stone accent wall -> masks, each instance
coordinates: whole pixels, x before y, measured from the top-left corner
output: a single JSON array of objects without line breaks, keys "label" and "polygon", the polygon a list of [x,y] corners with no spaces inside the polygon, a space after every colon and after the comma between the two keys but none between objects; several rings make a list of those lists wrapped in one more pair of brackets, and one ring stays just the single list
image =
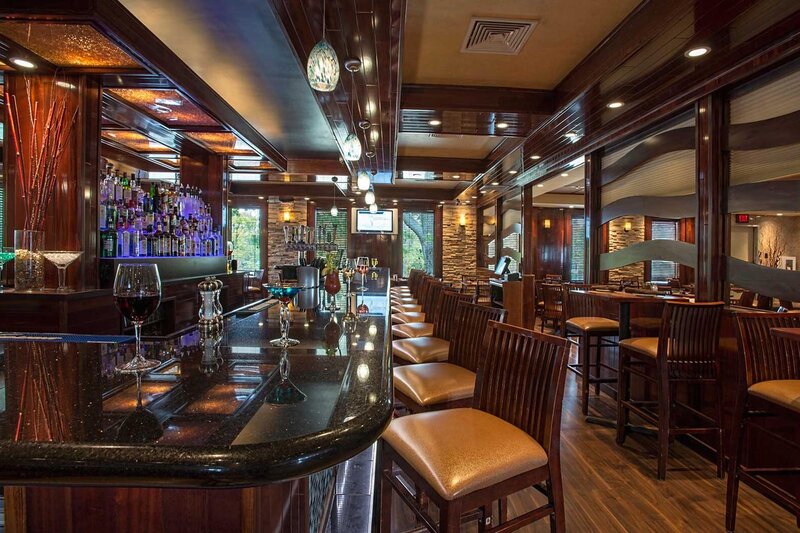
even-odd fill
[{"label": "stone accent wall", "polygon": [[275,265],[288,264],[297,264],[297,252],[286,250],[283,227],[287,224],[284,220],[284,212],[290,212],[290,224],[307,224],[307,202],[301,199],[290,202],[282,202],[276,197],[269,197],[267,208],[268,215],[267,230],[268,241],[267,260],[267,274],[272,275]]},{"label": "stone accent wall", "polygon": [[[475,243],[477,242],[477,222],[476,209],[469,206],[444,205],[443,212],[442,274],[445,282],[460,283],[462,274],[475,275],[477,266],[477,252]],[[460,218],[463,213],[467,222],[465,227],[460,227]]]},{"label": "stone accent wall", "polygon": [[[635,243],[643,242],[645,237],[645,225],[643,216],[627,216],[615,219],[609,222],[609,252],[614,252]],[[624,278],[629,278],[633,277],[639,279],[640,283],[644,283],[644,262],[639,262],[616,269],[609,270],[609,282],[617,282]],[[625,222],[631,222],[631,229],[627,232],[623,231]]]}]

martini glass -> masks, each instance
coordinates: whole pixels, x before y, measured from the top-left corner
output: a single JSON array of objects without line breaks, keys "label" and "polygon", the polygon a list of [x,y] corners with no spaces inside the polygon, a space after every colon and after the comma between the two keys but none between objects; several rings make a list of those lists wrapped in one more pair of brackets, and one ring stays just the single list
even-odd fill
[{"label": "martini glass", "polygon": [[281,337],[270,341],[273,346],[284,347],[293,346],[299,344],[299,340],[287,337],[291,321],[290,317],[289,304],[300,291],[301,286],[278,283],[272,284],[265,284],[264,288],[269,291],[272,296],[280,301],[280,325]]},{"label": "martini glass", "polygon": [[2,290],[2,273],[4,264],[15,259],[15,254],[13,248],[6,247],[8,248],[0,248],[0,290]]},{"label": "martini glass", "polygon": [[44,251],[40,253],[58,269],[58,275],[59,285],[57,289],[58,292],[65,292],[72,291],[66,285],[66,271],[67,267],[80,257],[84,253],[81,251]]}]

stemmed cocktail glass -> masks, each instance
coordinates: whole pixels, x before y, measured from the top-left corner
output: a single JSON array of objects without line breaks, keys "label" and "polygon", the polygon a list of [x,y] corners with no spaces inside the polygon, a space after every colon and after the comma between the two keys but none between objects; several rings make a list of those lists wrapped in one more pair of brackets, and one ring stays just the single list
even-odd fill
[{"label": "stemmed cocktail glass", "polygon": [[124,373],[131,373],[147,371],[160,365],[160,361],[152,359],[147,359],[142,355],[141,346],[141,326],[156,310],[160,304],[161,296],[161,284],[157,264],[119,264],[114,281],[113,293],[116,306],[126,319],[133,323],[136,341],[136,352],[134,358],[126,364],[117,367],[117,371]]},{"label": "stemmed cocktail glass", "polygon": [[278,280],[273,283],[265,284],[264,288],[268,290],[273,297],[279,300],[280,304],[280,314],[279,316],[281,337],[270,341],[273,346],[284,347],[293,346],[299,344],[299,340],[287,337],[291,321],[289,308],[289,304],[299,292],[302,288],[295,283],[289,283]]},{"label": "stemmed cocktail glass", "polygon": [[361,275],[361,286],[358,291],[364,292],[367,291],[365,277],[369,269],[369,257],[362,256],[357,258],[356,265],[356,269]]},{"label": "stemmed cocktail glass", "polygon": [[44,251],[40,253],[58,269],[58,278],[59,284],[57,290],[59,292],[66,292],[71,290],[66,285],[66,268],[80,257],[84,253],[81,251]]}]

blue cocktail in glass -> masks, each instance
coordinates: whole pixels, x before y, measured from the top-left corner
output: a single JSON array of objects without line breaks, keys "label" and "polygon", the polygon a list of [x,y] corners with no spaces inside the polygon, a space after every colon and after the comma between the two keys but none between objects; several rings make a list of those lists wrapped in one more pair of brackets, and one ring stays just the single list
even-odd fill
[{"label": "blue cocktail in glass", "polygon": [[272,296],[280,301],[280,325],[281,337],[270,341],[273,346],[284,347],[293,346],[299,344],[299,341],[288,337],[290,322],[290,313],[288,305],[300,291],[301,287],[294,285],[277,285],[265,284],[264,288],[269,291]]}]

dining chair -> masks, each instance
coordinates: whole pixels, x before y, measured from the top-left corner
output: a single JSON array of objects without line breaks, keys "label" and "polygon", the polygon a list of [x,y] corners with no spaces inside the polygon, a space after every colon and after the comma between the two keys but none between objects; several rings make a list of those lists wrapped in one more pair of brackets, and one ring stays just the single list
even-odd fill
[{"label": "dining chair", "polygon": [[[603,316],[603,311],[599,300],[590,294],[574,292],[571,287],[563,291],[563,303],[564,321],[563,336],[568,339],[572,337],[578,337],[578,362],[574,364],[568,364],[568,368],[581,377],[581,408],[584,415],[588,415],[588,405],[590,385],[595,384],[595,394],[600,395],[600,387],[602,383],[616,383],[616,377],[602,377],[602,369],[613,371],[616,375],[617,368],[604,362],[602,353],[603,349],[616,347],[617,343],[609,339],[619,336],[619,322]],[[593,349],[595,354],[594,364],[591,359]],[[594,367],[594,375],[590,372]]]},{"label": "dining chair", "polygon": [[543,301],[543,307],[540,315],[541,325],[541,332],[544,332],[544,328],[548,322],[552,323],[552,327],[557,330],[562,330],[562,325],[561,323],[563,318],[562,301],[563,288],[561,284],[551,283],[542,283],[541,286]]},{"label": "dining chair", "polygon": [[752,307],[754,303],[756,294],[752,291],[746,290],[740,295],[739,301],[738,299],[737,305],[744,307]]},{"label": "dining chair", "polygon": [[[658,439],[658,479],[665,480],[670,441],[678,434],[713,434],[717,445],[717,474],[722,477],[724,453],[722,425],[722,390],[719,382],[720,366],[718,355],[719,333],[723,302],[701,303],[666,302],[664,308],[659,337],[633,337],[619,341],[617,400],[617,443],[622,446],[627,434],[630,411],[657,427]],[[715,391],[715,416],[709,416],[678,400],[676,390],[677,384],[698,385],[712,384]],[[630,378],[632,374],[656,385],[658,400],[654,402],[631,399]],[[678,406],[703,424],[678,427],[675,414]],[[651,410],[654,403],[657,407],[656,411]]]},{"label": "dining chair", "polygon": [[756,295],[756,308],[763,310],[771,310],[772,308],[773,297],[761,294]]},{"label": "dining chair", "polygon": [[[503,322],[506,310],[460,301],[457,305],[454,322],[456,327],[443,360],[394,367],[393,374],[396,399],[405,405],[411,413],[470,405],[473,396],[477,371],[482,358],[483,336],[489,321]],[[402,339],[398,342],[418,339]]]},{"label": "dining chair", "polygon": [[[413,414],[393,419],[381,437],[380,532],[391,532],[392,496],[394,490],[428,530],[450,533],[459,532],[463,513],[479,510],[482,527],[492,519],[487,511],[495,501],[526,488],[533,487],[544,493],[547,499],[545,504],[507,520],[501,511],[497,530],[512,531],[549,516],[552,531],[565,532],[565,514],[560,463],[560,434],[567,354],[565,339],[491,321],[485,333],[483,362],[479,367],[472,407],[451,409]],[[432,501],[439,509],[438,524],[427,511],[426,501]],[[410,479],[419,492],[414,495],[403,480]]]},{"label": "dining chair", "polygon": [[[736,314],[739,349],[739,377],[730,442],[726,504],[726,532],[735,531],[739,483],[744,481],[786,509],[794,513],[800,528],[800,492],[790,493],[774,483],[775,479],[784,478],[788,475],[800,476],[800,469],[796,461],[781,465],[772,455],[760,466],[749,466],[742,463],[745,455],[757,457],[766,437],[800,457],[797,429],[800,425],[800,342],[779,338],[771,332],[772,328],[783,327],[800,328],[800,312],[775,313],[749,312]],[[757,430],[758,439],[752,439],[747,454],[745,442],[751,430]],[[773,430],[776,426],[785,430],[779,433]]]}]

